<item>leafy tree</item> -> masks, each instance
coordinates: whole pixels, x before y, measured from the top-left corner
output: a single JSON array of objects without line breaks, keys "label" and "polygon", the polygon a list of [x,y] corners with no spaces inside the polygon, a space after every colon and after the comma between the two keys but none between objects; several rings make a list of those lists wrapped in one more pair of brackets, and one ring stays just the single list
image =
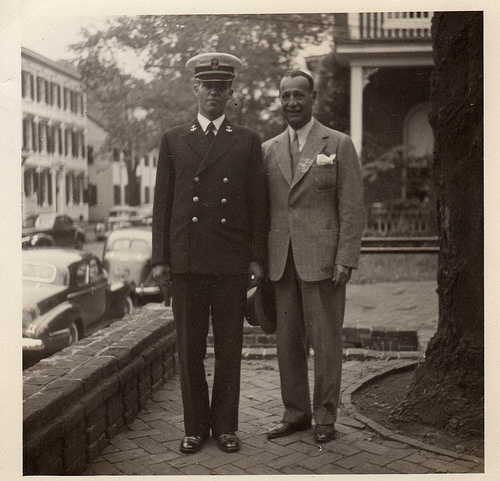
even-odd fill
[{"label": "leafy tree", "polygon": [[349,67],[343,66],[339,63],[333,52],[324,57],[320,67],[319,76],[317,88],[318,92],[318,100],[315,114],[318,120],[329,127],[345,133],[349,133],[350,125],[350,72]]},{"label": "leafy tree", "polygon": [[[235,97],[229,112],[236,122],[244,124],[262,133],[264,138],[274,135],[282,128],[282,119],[277,115],[278,107],[276,100],[280,77],[292,65],[297,55],[305,45],[319,44],[326,38],[331,24],[331,17],[325,14],[291,15],[192,15],[119,17],[110,19],[106,28],[98,32],[83,31],[84,41],[72,47],[79,57],[78,64],[90,97],[99,103],[100,113],[112,123],[123,104],[126,92],[130,92],[131,108],[138,107],[146,111],[147,136],[140,141],[147,144],[153,138],[156,144],[158,134],[165,129],[192,119],[196,109],[192,89],[192,73],[185,69],[186,60],[198,53],[217,50],[234,54],[243,61],[243,70],[234,83]],[[135,52],[144,64],[137,67],[147,74],[142,81],[124,73],[118,62],[120,52]]]}]

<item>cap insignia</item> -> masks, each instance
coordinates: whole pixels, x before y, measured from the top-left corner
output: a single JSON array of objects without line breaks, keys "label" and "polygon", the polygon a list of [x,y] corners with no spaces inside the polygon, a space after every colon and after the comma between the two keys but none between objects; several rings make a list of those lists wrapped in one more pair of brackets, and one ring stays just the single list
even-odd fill
[{"label": "cap insignia", "polygon": [[211,68],[214,69],[218,69],[219,65],[219,63],[218,59],[214,58],[213,60],[212,58],[211,64]]}]

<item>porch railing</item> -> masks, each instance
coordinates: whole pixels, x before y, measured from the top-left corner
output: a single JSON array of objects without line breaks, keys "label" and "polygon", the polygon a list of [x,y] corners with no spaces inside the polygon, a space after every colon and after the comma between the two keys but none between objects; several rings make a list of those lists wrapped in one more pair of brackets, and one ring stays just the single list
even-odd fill
[{"label": "porch railing", "polygon": [[433,12],[427,11],[418,11],[414,12],[374,12],[352,13],[348,14],[349,34],[351,40],[368,40],[372,39],[397,40],[405,39],[424,40],[429,40],[431,37],[431,21]]}]

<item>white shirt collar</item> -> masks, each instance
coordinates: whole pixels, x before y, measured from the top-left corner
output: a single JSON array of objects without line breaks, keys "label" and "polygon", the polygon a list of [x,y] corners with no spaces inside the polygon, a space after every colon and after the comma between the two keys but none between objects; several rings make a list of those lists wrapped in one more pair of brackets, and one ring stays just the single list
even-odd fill
[{"label": "white shirt collar", "polygon": [[[314,118],[312,116],[310,120],[310,121],[304,125],[304,126],[297,130],[298,141],[299,145],[299,149],[301,152],[307,140],[307,138],[313,126],[314,122]],[[290,140],[291,142],[293,140],[294,130],[290,125],[288,128],[289,132]]]},{"label": "white shirt collar", "polygon": [[209,123],[211,122],[214,124],[215,128],[214,134],[215,134],[219,131],[220,127],[223,122],[225,118],[225,114],[224,114],[218,118],[212,121],[208,119],[200,113],[198,113],[197,119],[204,133],[205,131],[206,133],[206,129]]}]

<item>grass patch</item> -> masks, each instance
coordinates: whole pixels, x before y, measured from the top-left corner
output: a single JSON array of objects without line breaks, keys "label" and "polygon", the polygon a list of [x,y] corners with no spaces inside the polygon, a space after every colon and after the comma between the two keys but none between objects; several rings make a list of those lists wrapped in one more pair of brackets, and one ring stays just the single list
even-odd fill
[{"label": "grass patch", "polygon": [[413,281],[421,281],[436,280],[438,264],[438,254],[401,254],[361,254],[358,270],[353,270],[352,276],[350,282],[354,284],[366,284],[382,282]]}]

